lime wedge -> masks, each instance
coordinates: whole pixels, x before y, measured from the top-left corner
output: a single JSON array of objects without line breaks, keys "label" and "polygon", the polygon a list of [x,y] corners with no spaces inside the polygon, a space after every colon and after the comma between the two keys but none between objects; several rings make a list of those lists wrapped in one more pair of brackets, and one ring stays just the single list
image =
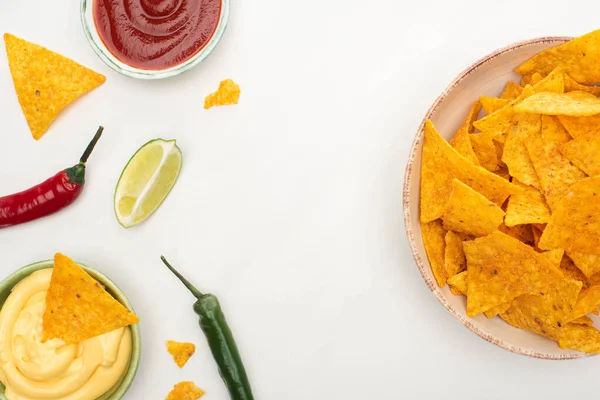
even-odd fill
[{"label": "lime wedge", "polygon": [[173,187],[179,175],[182,164],[182,152],[177,146],[175,140],[155,139],[143,145],[131,158],[121,174],[115,190],[114,201],[115,213],[118,221],[123,227],[128,228],[135,226],[147,219],[163,202]]}]

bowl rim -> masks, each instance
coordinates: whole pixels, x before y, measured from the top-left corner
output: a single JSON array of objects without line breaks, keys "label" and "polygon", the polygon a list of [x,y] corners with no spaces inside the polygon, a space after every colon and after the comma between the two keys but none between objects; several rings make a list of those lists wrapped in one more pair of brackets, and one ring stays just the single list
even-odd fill
[{"label": "bowl rim", "polygon": [[[93,15],[93,5],[96,0],[81,0],[80,5],[80,18],[83,30],[87,40],[97,56],[107,65],[112,69],[126,76],[144,80],[153,80],[169,78],[179,75],[189,70],[199,64],[209,56],[217,46],[224,34],[229,23],[230,5],[230,0],[221,0],[221,9],[216,28],[208,42],[197,53],[187,60],[181,63],[169,68],[161,70],[146,70],[131,66],[121,61],[115,56],[110,51],[105,45],[99,35],[95,26]],[[91,17],[86,14],[90,8]]]},{"label": "bowl rim", "polygon": [[[142,347],[141,329],[139,323],[129,326],[132,338],[132,349],[130,358],[126,371],[117,384],[99,398],[105,400],[118,400],[122,399],[132,384],[137,373],[141,357]],[[42,260],[19,268],[0,281],[0,289],[10,284],[11,293],[15,285],[36,271],[53,267],[55,260]],[[118,301],[132,312],[135,312],[129,300],[125,294],[108,276],[96,269],[76,261],[76,263],[89,273],[94,279],[98,280],[109,289]],[[3,389],[0,393],[0,400],[6,400]],[[108,397],[105,397],[108,392]]]},{"label": "bowl rim", "polygon": [[411,214],[410,187],[413,164],[418,153],[417,149],[422,140],[425,123],[435,112],[451,91],[473,72],[496,57],[519,48],[540,43],[563,43],[573,39],[573,37],[565,36],[545,36],[516,42],[496,50],[480,59],[459,73],[436,99],[426,113],[419,126],[410,148],[404,175],[403,194],[403,209],[405,229],[414,260],[424,281],[430,290],[447,311],[451,313],[464,326],[484,340],[512,353],[547,360],[565,360],[583,358],[597,355],[583,352],[575,352],[564,354],[544,353],[525,349],[512,345],[481,330],[473,323],[469,317],[462,315],[447,302],[446,297],[433,279],[428,277],[430,267],[428,262],[424,262],[416,246],[414,229],[411,220]]}]

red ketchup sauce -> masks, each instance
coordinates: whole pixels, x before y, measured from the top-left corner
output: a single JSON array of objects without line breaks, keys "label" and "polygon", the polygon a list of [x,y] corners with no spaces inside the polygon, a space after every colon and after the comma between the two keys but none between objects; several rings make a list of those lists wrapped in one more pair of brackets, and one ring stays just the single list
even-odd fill
[{"label": "red ketchup sauce", "polygon": [[184,63],[205,47],[212,37],[218,24],[222,7],[221,0],[95,0],[93,12],[96,28],[104,44],[115,57],[124,63],[136,68],[148,70],[163,70]]}]

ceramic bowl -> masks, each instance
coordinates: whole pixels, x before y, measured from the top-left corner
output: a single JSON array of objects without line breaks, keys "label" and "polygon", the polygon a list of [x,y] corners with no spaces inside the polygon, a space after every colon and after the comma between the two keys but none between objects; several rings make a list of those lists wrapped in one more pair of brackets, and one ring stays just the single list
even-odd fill
[{"label": "ceramic bowl", "polygon": [[221,0],[221,11],[216,29],[208,43],[197,53],[192,57],[181,64],[162,70],[146,70],[133,67],[124,63],[114,56],[107,48],[98,34],[95,24],[93,10],[93,5],[96,0],[81,0],[80,7],[80,16],[84,32],[89,43],[99,58],[114,70],[124,75],[135,78],[148,80],[168,78],[179,75],[197,65],[209,56],[213,51],[221,39],[227,27],[229,19],[230,0]]},{"label": "ceramic bowl", "polygon": [[[121,380],[114,385],[111,389],[96,400],[118,400],[122,399],[134,380],[139,365],[141,353],[141,333],[139,325],[137,324],[129,327],[132,335],[132,351],[130,361],[126,371]],[[21,268],[10,275],[0,283],[0,310],[13,289],[13,287],[20,281],[36,271],[47,268],[52,268],[55,263],[51,260],[45,260]],[[133,308],[125,295],[117,286],[114,282],[100,272],[94,269],[78,263],[82,267],[95,279],[102,284],[111,295],[130,310],[134,312]],[[3,393],[3,389],[0,384],[0,400],[7,400]]]},{"label": "ceramic bowl", "polygon": [[483,314],[473,318],[466,315],[466,297],[453,295],[447,286],[440,290],[436,283],[423,244],[419,220],[421,154],[425,120],[431,119],[442,136],[447,140],[451,138],[466,117],[473,102],[481,95],[496,96],[500,94],[507,81],[520,82],[520,76],[513,72],[518,65],[543,50],[563,43],[571,39],[567,37],[545,37],[517,43],[498,50],[483,58],[462,72],[444,91],[433,104],[425,116],[413,141],[406,168],[403,192],[403,207],[406,230],[415,262],[428,287],[445,308],[464,325],[483,339],[511,352],[543,359],[568,359],[584,357],[588,354],[566,349],[560,349],[556,342],[529,332],[512,327],[498,317],[487,319]]}]

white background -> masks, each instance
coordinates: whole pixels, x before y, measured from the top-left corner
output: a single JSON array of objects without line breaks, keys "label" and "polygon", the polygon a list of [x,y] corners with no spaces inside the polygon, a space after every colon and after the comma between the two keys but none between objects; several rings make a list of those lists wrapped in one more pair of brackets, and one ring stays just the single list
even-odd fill
[{"label": "white background", "polygon": [[[163,253],[200,288],[218,294],[241,349],[257,400],[442,398],[451,399],[536,399],[573,398],[596,392],[600,358],[558,362],[531,359],[506,352],[476,337],[445,311],[426,287],[413,262],[404,233],[401,205],[403,172],[412,137],[431,102],[461,70],[493,50],[519,40],[548,35],[579,35],[600,27],[599,8],[589,1],[479,1],[233,0],[230,25],[220,45],[207,61],[180,77],[155,83],[122,77],[100,62],[87,43],[80,25],[78,0],[0,0],[0,32],[7,31],[68,56],[106,75],[108,82],[65,111],[39,143],[32,140],[13,89],[4,51],[0,53],[0,194],[26,189],[74,163],[100,123],[106,131],[89,163],[87,187],[79,201],[66,211],[37,222],[0,231],[0,272],[3,277],[23,265],[51,257],[58,251],[104,271],[128,294],[142,320],[143,352],[141,368],[126,399],[161,400],[177,381],[193,380],[207,392],[205,400],[228,399],[192,310],[193,298],[163,267],[158,257]],[[184,154],[184,168],[178,184],[158,212],[142,225],[126,231],[117,223],[112,210],[112,193],[123,166],[139,146],[155,137],[176,138]],[[239,106],[203,110],[203,98],[229,76],[243,88]],[[196,342],[198,351],[185,368],[179,371],[164,348],[166,339]]]}]

